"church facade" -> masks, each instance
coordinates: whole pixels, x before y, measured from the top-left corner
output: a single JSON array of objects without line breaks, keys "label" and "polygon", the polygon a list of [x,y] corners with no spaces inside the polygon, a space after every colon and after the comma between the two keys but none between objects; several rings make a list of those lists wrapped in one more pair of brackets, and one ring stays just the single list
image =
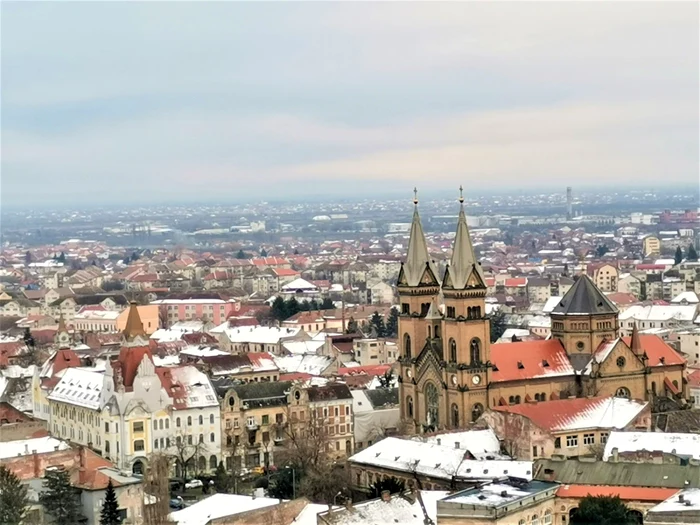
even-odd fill
[{"label": "church facade", "polygon": [[416,198],[407,255],[398,276],[397,287],[400,300],[399,339],[400,350],[399,373],[401,416],[408,429],[417,432],[463,428],[476,419],[489,407],[576,397],[613,395],[644,400],[664,398],[683,404],[685,359],[656,335],[641,335],[635,330],[631,338],[619,338],[618,310],[586,275],[581,275],[551,313],[552,335],[548,340],[490,344],[490,322],[486,312],[485,298],[487,290],[483,271],[475,256],[467,224],[462,197],[451,259],[442,277],[428,252]]}]

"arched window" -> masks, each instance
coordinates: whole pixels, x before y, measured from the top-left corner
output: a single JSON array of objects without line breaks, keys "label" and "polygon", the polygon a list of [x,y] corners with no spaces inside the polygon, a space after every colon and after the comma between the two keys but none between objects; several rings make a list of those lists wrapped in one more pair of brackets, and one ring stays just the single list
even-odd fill
[{"label": "arched window", "polygon": [[537,515],[533,515],[531,519],[531,525],[539,525],[539,519]]},{"label": "arched window", "polygon": [[430,340],[431,336],[431,327],[429,324],[427,328],[428,332],[428,337]]},{"label": "arched window", "polygon": [[520,404],[521,402],[521,397],[518,395],[516,395],[515,398],[515,404]]},{"label": "arched window", "polygon": [[202,471],[206,470],[206,460],[205,456],[200,456],[198,460],[198,468],[199,472],[204,472]]},{"label": "arched window", "polygon": [[437,388],[431,383],[427,383],[425,389],[426,411],[426,419],[427,425],[436,429],[438,428],[439,422],[439,396]]},{"label": "arched window", "polygon": [[656,384],[657,383],[653,382],[651,384],[651,390],[654,395],[656,395]]},{"label": "arched window", "polygon": [[165,429],[169,429],[169,419],[166,419],[165,422]]},{"label": "arched window", "polygon": [[406,411],[407,417],[412,418],[413,418],[414,413],[413,400],[411,396],[407,396],[406,400],[406,404],[407,408]]},{"label": "arched window", "polygon": [[178,416],[178,418],[176,418],[176,425],[178,428],[181,427],[181,420]]},{"label": "arched window", "polygon": [[467,310],[467,319],[472,319],[472,307],[468,307]]},{"label": "arched window", "polygon": [[477,338],[473,338],[470,343],[470,362],[472,365],[481,364],[481,341]]},{"label": "arched window", "polygon": [[210,414],[210,424],[214,424],[214,418],[215,420],[214,414]]},{"label": "arched window", "polygon": [[546,509],[544,513],[543,520],[543,525],[552,525],[552,512],[550,509]]},{"label": "arched window", "polygon": [[404,336],[404,353],[405,357],[410,358],[411,356],[411,339],[408,333],[407,332]]},{"label": "arched window", "polygon": [[615,396],[618,397],[627,398],[631,398],[631,394],[629,390],[625,387],[621,387],[617,389]]},{"label": "arched window", "polygon": [[162,418],[160,421],[159,419],[159,429],[162,430],[163,430],[164,426],[164,422]]},{"label": "arched window", "polygon": [[209,461],[209,466],[210,470],[216,470],[217,466],[217,459],[215,455],[211,455]]},{"label": "arched window", "polygon": [[455,363],[457,362],[457,347],[456,342],[452,337],[449,341],[449,356],[450,362]]},{"label": "arched window", "polygon": [[477,403],[473,405],[472,410],[472,421],[474,422],[479,419],[479,418],[483,413],[484,409],[482,404],[478,403]]},{"label": "arched window", "polygon": [[215,433],[210,433],[210,442],[215,442]]},{"label": "arched window", "polygon": [[510,396],[509,399],[509,404],[511,405],[515,404],[515,398],[514,396]]},{"label": "arched window", "polygon": [[451,409],[452,428],[459,428],[459,412],[458,405],[456,404],[452,404]]},{"label": "arched window", "polygon": [[192,426],[192,417],[190,416],[188,416],[187,420],[187,424],[188,426]]},{"label": "arched window", "polygon": [[203,425],[203,415],[199,415],[199,425]]},{"label": "arched window", "polygon": [[441,337],[440,332],[440,326],[436,324],[435,326],[434,324],[434,336],[435,338],[439,338]]},{"label": "arched window", "polygon": [[204,443],[204,436],[203,434],[199,434],[199,443]]}]

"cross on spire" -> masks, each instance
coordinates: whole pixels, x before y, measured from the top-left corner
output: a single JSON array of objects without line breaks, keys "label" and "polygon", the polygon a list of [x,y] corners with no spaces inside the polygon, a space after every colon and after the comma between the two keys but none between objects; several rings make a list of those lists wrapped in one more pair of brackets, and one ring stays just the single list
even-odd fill
[{"label": "cross on spire", "polygon": [[459,190],[459,201],[461,205],[464,201],[463,193],[463,189],[462,185],[460,185]]},{"label": "cross on spire", "polygon": [[414,187],[413,194],[414,192],[414,197],[413,202],[415,206],[416,204],[416,207],[418,203],[418,199],[417,194],[418,192],[416,187]]}]

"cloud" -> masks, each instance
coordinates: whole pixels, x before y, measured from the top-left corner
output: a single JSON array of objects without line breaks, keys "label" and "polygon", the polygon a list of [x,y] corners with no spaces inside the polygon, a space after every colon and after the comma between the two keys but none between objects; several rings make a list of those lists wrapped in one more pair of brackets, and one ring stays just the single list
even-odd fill
[{"label": "cloud", "polygon": [[[103,200],[150,199],[150,195],[201,199],[315,192],[368,194],[373,190],[428,181],[442,188],[465,179],[500,186],[641,184],[662,178],[665,182],[692,183],[698,179],[698,4],[689,3],[388,3],[302,4],[206,3],[94,3],[3,4],[2,31],[2,200],[23,198],[43,202],[94,195]],[[26,192],[26,180],[34,181],[31,196]]]}]

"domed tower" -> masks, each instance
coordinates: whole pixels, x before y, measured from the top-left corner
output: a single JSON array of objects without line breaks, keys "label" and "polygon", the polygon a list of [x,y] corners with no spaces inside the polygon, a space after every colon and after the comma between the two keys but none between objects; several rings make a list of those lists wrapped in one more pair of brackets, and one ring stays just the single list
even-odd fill
[{"label": "domed tower", "polygon": [[582,274],[551,312],[551,332],[553,337],[557,338],[561,341],[575,368],[580,368],[579,364],[587,363],[591,355],[603,341],[617,339],[619,327],[618,316],[618,309],[596,286],[587,274]]},{"label": "domed tower", "polygon": [[479,417],[487,405],[487,390],[490,379],[490,324],[486,315],[485,298],[487,290],[482,268],[475,256],[464,209],[464,199],[460,188],[460,208],[452,257],[444,275],[442,287],[445,309],[443,340],[445,351],[447,386],[445,390],[446,400],[445,404],[448,409],[450,428],[460,428]]},{"label": "domed tower", "polygon": [[440,286],[437,269],[428,252],[423,229],[418,211],[417,192],[414,188],[414,210],[406,259],[402,264],[398,277],[397,286],[400,303],[400,311],[398,335],[400,348],[399,369],[401,417],[409,424],[419,424],[423,418],[418,415],[426,411],[419,397],[417,379],[417,358],[426,347],[440,346],[442,317],[438,308]]}]

